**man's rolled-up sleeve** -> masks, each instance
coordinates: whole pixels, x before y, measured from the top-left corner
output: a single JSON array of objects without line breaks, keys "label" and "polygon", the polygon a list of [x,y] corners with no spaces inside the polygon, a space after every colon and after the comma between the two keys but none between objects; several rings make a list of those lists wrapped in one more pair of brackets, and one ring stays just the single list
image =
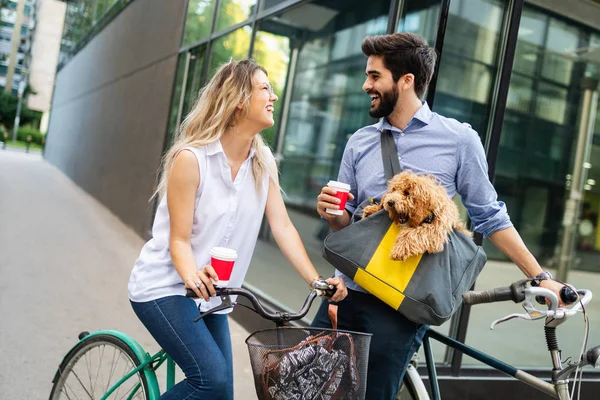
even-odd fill
[{"label": "man's rolled-up sleeve", "polygon": [[473,223],[473,230],[481,233],[484,237],[488,237],[497,231],[513,226],[504,203],[498,200],[496,191],[488,177],[488,167],[484,149],[477,133],[465,123],[459,142],[457,180],[457,189]]}]

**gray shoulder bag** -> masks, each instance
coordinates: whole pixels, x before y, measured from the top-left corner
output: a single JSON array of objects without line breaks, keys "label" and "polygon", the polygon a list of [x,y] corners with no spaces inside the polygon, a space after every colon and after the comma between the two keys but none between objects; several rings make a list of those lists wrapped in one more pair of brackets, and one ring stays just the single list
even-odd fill
[{"label": "gray shoulder bag", "polygon": [[[389,252],[397,233],[400,228],[390,220],[386,211],[382,210],[364,219],[359,220],[341,230],[331,234],[325,239],[323,257],[336,268],[370,293],[374,295],[415,323],[433,325],[440,325],[449,319],[462,303],[462,293],[470,289],[486,262],[486,255],[482,248],[476,245],[471,238],[459,231],[450,232],[449,241],[442,252],[415,256],[403,261],[394,261],[389,258]],[[381,142],[384,172],[387,179],[391,179],[400,169],[396,148],[391,131],[385,130],[381,136]],[[354,217],[362,215],[362,209],[369,204],[369,200],[361,202]]]}]

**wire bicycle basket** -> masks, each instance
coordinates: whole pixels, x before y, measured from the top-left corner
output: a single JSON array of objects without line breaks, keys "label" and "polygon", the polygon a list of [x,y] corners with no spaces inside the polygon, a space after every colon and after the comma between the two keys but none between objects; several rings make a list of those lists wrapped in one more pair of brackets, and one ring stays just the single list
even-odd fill
[{"label": "wire bicycle basket", "polygon": [[250,335],[246,340],[249,352],[257,394],[260,400],[364,400],[366,391],[367,367],[371,334],[330,329],[314,328],[283,327],[258,331]]}]

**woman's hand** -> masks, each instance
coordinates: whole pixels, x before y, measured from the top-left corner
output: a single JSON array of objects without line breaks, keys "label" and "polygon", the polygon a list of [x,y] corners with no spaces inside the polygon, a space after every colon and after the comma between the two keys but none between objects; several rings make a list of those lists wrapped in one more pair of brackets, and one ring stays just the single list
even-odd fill
[{"label": "woman's hand", "polygon": [[201,269],[192,274],[187,276],[184,280],[184,284],[186,288],[193,290],[196,295],[208,302],[212,296],[216,296],[216,291],[213,284],[213,281],[218,281],[218,277],[212,266],[206,265]]},{"label": "woman's hand", "polygon": [[338,277],[332,277],[334,278],[330,278],[326,279],[326,282],[336,287],[336,291],[332,297],[331,297],[330,301],[334,302],[338,302],[343,300],[348,294],[347,289],[343,280]]}]

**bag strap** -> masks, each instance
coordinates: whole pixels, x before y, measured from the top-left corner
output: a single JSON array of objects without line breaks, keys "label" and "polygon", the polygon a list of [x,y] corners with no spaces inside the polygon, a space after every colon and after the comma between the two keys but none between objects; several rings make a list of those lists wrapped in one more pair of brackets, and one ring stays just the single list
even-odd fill
[{"label": "bag strap", "polygon": [[387,180],[393,179],[391,178],[402,171],[401,169],[398,157],[396,144],[395,143],[392,132],[387,129],[382,131],[381,136],[381,148],[384,171],[385,176]]},{"label": "bag strap", "polygon": [[[382,131],[381,136],[381,151],[384,170],[384,175],[386,180],[390,180],[394,176],[402,171],[399,161],[397,152],[397,148],[391,131],[387,129]],[[352,217],[352,221],[356,222],[362,218],[362,210],[373,202],[368,198],[359,204]]]}]

